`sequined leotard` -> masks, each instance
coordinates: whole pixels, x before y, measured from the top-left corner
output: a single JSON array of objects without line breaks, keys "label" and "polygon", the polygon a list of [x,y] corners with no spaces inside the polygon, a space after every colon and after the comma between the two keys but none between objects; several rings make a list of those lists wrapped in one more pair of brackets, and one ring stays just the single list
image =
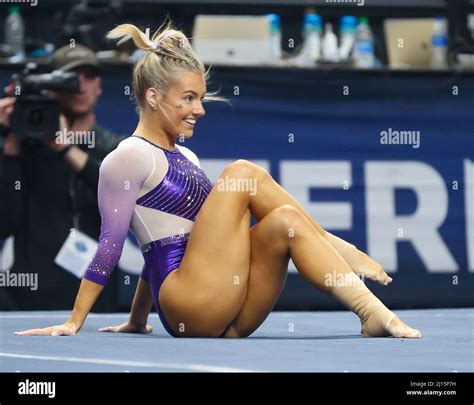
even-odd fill
[{"label": "sequined leotard", "polygon": [[212,186],[210,180],[200,168],[196,155],[187,148],[177,145],[174,151],[166,150],[138,136],[131,136],[120,143],[118,147],[105,158],[101,166],[98,190],[98,200],[102,223],[98,249],[84,276],[88,280],[105,286],[120,257],[129,227],[135,235],[141,247],[145,262],[141,276],[145,280],[150,283],[153,293],[153,301],[165,329],[173,336],[175,335],[168,325],[159,305],[158,296],[161,285],[169,273],[179,267],[184,254],[188,238],[195,219]]}]

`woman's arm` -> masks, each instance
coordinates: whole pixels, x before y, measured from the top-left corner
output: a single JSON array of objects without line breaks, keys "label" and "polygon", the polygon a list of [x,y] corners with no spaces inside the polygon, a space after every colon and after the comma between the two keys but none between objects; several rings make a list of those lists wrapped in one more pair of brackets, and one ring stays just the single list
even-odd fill
[{"label": "woman's arm", "polygon": [[151,290],[149,283],[145,281],[142,277],[140,277],[138,283],[134,298],[132,304],[129,320],[129,323],[139,328],[146,326],[148,317],[153,305],[153,298]]},{"label": "woman's arm", "polygon": [[149,333],[153,330],[151,326],[146,323],[153,304],[153,298],[149,283],[140,277],[132,304],[129,320],[121,325],[114,326],[110,326],[99,329],[99,331],[105,332],[126,333]]},{"label": "woman's arm", "polygon": [[101,230],[98,249],[84,276],[69,320],[64,324],[42,329],[29,330],[18,334],[65,335],[75,335],[81,328],[86,318],[111,275],[120,258],[127,235],[135,205],[143,182],[148,176],[152,168],[152,164],[142,150],[136,149],[132,142],[119,147],[105,158],[100,169],[100,174],[98,190],[98,200],[101,219]]},{"label": "woman's arm", "polygon": [[71,323],[75,325],[75,332],[77,333],[81,329],[86,318],[98,298],[103,290],[104,286],[89,281],[83,278],[75,301],[74,306],[67,323]]},{"label": "woman's arm", "polygon": [[83,279],[81,283],[80,288],[75,301],[74,307],[68,320],[64,324],[56,325],[51,327],[35,329],[31,329],[19,332],[15,332],[15,335],[23,336],[34,335],[59,336],[73,336],[77,334],[82,327],[85,320],[92,307],[102,291],[104,287],[90,281]]}]

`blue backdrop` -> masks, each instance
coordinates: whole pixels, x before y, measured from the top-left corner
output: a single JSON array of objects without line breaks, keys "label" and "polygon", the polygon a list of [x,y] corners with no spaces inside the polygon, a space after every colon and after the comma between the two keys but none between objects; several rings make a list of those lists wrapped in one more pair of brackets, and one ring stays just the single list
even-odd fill
[{"label": "blue backdrop", "polygon": [[[385,266],[395,280],[390,287],[381,287],[367,280],[368,285],[381,299],[394,308],[437,307],[474,305],[474,120],[473,116],[474,74],[428,73],[424,74],[352,71],[327,71],[233,68],[215,68],[208,90],[221,89],[221,94],[231,100],[231,106],[221,103],[206,104],[207,115],[197,123],[194,137],[183,144],[198,154],[203,167],[215,175],[226,161],[241,158],[254,160],[266,165],[275,179],[296,196],[322,225],[371,254]],[[99,123],[120,133],[132,133],[138,117],[129,98],[130,70],[124,67],[107,70],[103,79],[104,93],[96,111]],[[314,290],[296,273],[290,273],[286,288],[276,308],[341,308],[332,298]],[[398,131],[403,144],[397,144],[394,131]]]},{"label": "blue backdrop", "polygon": [[[303,199],[311,214],[330,230],[366,250],[384,265],[396,281],[389,287],[381,287],[367,282],[381,298],[394,307],[453,306],[474,305],[474,264],[472,260],[474,239],[468,247],[468,236],[473,234],[474,152],[472,103],[474,92],[474,76],[445,73],[407,73],[218,68],[214,70],[209,89],[218,89],[232,101],[232,107],[222,103],[206,104],[207,115],[196,126],[194,137],[185,144],[198,154],[204,167],[212,170],[222,160],[244,158],[266,163],[272,175],[284,186]],[[122,89],[129,84],[128,71],[116,71],[105,78],[105,95],[97,112],[102,122],[121,132],[132,132],[136,123],[136,115]],[[314,291],[296,274],[291,273],[278,307],[337,308],[334,300]],[[394,144],[394,131],[404,131],[407,144]],[[330,167],[314,163],[335,164],[335,176]],[[383,143],[384,132],[393,143]]]}]

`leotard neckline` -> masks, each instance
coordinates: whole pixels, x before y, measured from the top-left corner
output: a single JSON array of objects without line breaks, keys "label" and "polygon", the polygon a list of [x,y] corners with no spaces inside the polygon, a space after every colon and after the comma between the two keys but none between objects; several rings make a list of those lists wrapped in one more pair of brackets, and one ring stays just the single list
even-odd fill
[{"label": "leotard neckline", "polygon": [[162,147],[156,144],[141,136],[137,135],[132,135],[132,137],[141,139],[158,148],[161,149],[166,152],[171,153],[179,153],[179,151],[176,145],[174,150],[169,150]]}]

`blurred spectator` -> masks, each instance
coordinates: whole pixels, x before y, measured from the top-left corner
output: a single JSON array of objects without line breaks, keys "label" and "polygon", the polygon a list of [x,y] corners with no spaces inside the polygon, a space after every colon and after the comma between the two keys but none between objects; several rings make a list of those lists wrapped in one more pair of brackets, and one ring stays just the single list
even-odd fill
[{"label": "blurred spectator", "polygon": [[[95,119],[94,110],[102,91],[101,72],[94,54],[91,50],[80,45],[73,47],[66,46],[56,51],[53,57],[53,69],[78,72],[81,90],[75,94],[59,92],[50,95],[58,100],[61,108],[60,129],[63,133],[76,133],[80,131],[90,131],[94,144],[62,142],[56,143],[55,138],[32,145],[21,143],[9,127],[15,99],[5,98],[0,100],[0,155],[0,240],[14,235],[14,263],[10,273],[38,273],[38,287],[36,291],[26,287],[1,287],[0,310],[39,310],[68,309],[72,306],[81,280],[56,264],[54,260],[73,227],[96,240],[100,233],[100,219],[97,200],[97,189],[101,160],[125,138],[99,126]],[[110,284],[92,309],[98,313],[118,310],[118,273],[116,270]]]}]

